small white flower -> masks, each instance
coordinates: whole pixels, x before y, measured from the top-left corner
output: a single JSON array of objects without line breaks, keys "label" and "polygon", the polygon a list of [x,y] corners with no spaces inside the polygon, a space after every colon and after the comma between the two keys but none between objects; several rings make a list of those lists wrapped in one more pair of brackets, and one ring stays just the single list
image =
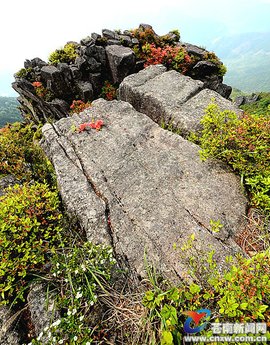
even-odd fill
[{"label": "small white flower", "polygon": [[56,337],[53,337],[52,340],[55,344],[56,341]]},{"label": "small white flower", "polygon": [[86,268],[84,264],[82,264],[81,267],[84,272],[86,271]]},{"label": "small white flower", "polygon": [[58,269],[60,265],[57,261],[56,266]]},{"label": "small white flower", "polygon": [[68,279],[66,278],[64,279],[67,284],[68,280]]},{"label": "small white flower", "polygon": [[48,338],[51,338],[51,334],[52,336],[51,332],[48,332]]},{"label": "small white flower", "polygon": [[60,325],[61,321],[60,319],[56,320],[52,325],[52,327],[54,327]]},{"label": "small white flower", "polygon": [[94,305],[94,301],[91,301],[90,304],[90,306],[93,306]]},{"label": "small white flower", "polygon": [[76,274],[74,275],[77,275],[79,271],[76,269],[74,273]]},{"label": "small white flower", "polygon": [[47,332],[49,328],[47,325],[44,329],[45,332]]},{"label": "small white flower", "polygon": [[[60,339],[58,343],[60,344],[64,344],[62,343],[64,342],[62,338],[61,341]],[[90,345],[90,343],[88,344]]]},{"label": "small white flower", "polygon": [[70,316],[71,315],[71,311],[69,310],[68,309],[67,315]]},{"label": "small white flower", "polygon": [[84,345],[91,345],[90,342],[86,342],[86,344]]},{"label": "small white flower", "polygon": [[77,299],[81,298],[83,294],[82,293],[78,291],[75,297]]},{"label": "small white flower", "polygon": [[72,312],[72,315],[75,315],[77,311],[75,307]]},{"label": "small white flower", "polygon": [[81,322],[84,318],[83,314],[82,317],[81,315],[79,319]]},{"label": "small white flower", "polygon": [[53,275],[55,277],[58,275],[54,272]]},{"label": "small white flower", "polygon": [[76,341],[77,341],[78,337],[76,336],[74,336],[73,340]]}]

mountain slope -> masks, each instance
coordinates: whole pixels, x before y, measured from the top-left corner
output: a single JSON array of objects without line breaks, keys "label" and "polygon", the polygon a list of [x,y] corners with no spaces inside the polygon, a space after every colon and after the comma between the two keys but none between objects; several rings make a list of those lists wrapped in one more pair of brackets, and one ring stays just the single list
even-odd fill
[{"label": "mountain slope", "polygon": [[18,107],[19,104],[16,98],[17,97],[0,97],[0,128],[4,126],[7,123],[11,123],[22,120]]},{"label": "mountain slope", "polygon": [[227,67],[227,73],[224,79],[225,83],[242,90],[246,92],[266,91],[270,91],[270,32],[264,33],[248,33],[224,37],[216,39],[210,46],[210,47],[221,59]]}]

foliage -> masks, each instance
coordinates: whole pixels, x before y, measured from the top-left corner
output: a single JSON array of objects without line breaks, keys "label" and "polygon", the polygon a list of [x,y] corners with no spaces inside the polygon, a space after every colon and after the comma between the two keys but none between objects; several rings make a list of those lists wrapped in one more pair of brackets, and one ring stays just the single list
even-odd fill
[{"label": "foliage", "polygon": [[203,160],[213,157],[223,160],[230,164],[244,179],[252,197],[252,202],[258,207],[260,207],[266,211],[270,210],[270,186],[269,182],[270,176],[270,116],[268,113],[259,116],[254,114],[245,114],[239,117],[233,111],[221,111],[215,103],[208,106],[204,116],[201,121],[203,128],[199,136],[199,143],[202,149],[200,153]]},{"label": "foliage", "polygon": [[16,74],[15,72],[15,76],[19,78],[23,78],[31,82],[34,82],[34,72],[33,68],[29,67],[30,68],[24,68],[20,69]]},{"label": "foliage", "polygon": [[[216,265],[213,259],[213,252],[209,252],[207,262],[208,264],[204,271],[207,278],[207,284],[203,285],[199,285],[195,283],[188,285],[184,283],[178,287],[174,286],[167,289],[162,288],[152,279],[152,289],[146,292],[143,299],[143,303],[148,311],[147,317],[153,327],[157,324],[160,326],[155,330],[157,339],[159,336],[162,344],[166,345],[181,344],[183,333],[183,325],[186,318],[182,315],[187,311],[191,311],[201,309],[210,309],[215,318],[210,321],[215,323],[224,322],[253,322],[257,320],[262,320],[269,323],[270,317],[269,305],[270,297],[269,274],[270,257],[269,252],[260,253],[249,259],[239,257],[236,265],[234,265],[223,275],[216,269]],[[211,335],[211,331],[204,331],[199,334]],[[196,271],[196,264],[193,269]]]},{"label": "foliage", "polygon": [[242,105],[240,108],[244,110],[246,112],[251,114],[255,114],[264,116],[265,113],[270,114],[270,93],[259,93],[259,100],[253,103]]},{"label": "foliage", "polygon": [[14,97],[0,97],[0,128],[4,126],[8,123],[13,123],[19,121],[22,119],[18,108],[19,104],[16,98]]},{"label": "foliage", "polygon": [[74,113],[78,114],[91,106],[91,103],[89,102],[84,103],[82,100],[73,100],[72,105],[71,103],[70,110],[71,108],[70,114],[74,114]]},{"label": "foliage", "polygon": [[163,64],[168,68],[172,68],[178,71],[183,73],[187,72],[191,62],[191,57],[187,53],[183,47],[174,47],[167,45],[163,47],[156,47],[155,44],[148,44],[148,43],[141,47],[147,62],[143,65],[146,67],[150,65],[157,64]]},{"label": "foliage", "polygon": [[101,97],[109,101],[113,100],[117,98],[117,90],[116,86],[112,85],[109,81],[105,81],[103,87],[102,86],[100,97]]},{"label": "foliage", "polygon": [[48,60],[50,64],[56,65],[59,63],[65,63],[69,64],[74,63],[76,58],[78,55],[76,51],[76,44],[74,43],[67,43],[62,49],[58,49],[51,53]]},{"label": "foliage", "polygon": [[18,123],[6,126],[0,130],[0,175],[6,175],[11,174],[20,179],[25,181],[29,181],[33,179],[42,182],[45,180],[51,185],[55,185],[55,179],[53,169],[51,164],[36,141],[40,138],[40,128],[32,124],[27,125]]},{"label": "foliage", "polygon": [[54,97],[53,93],[49,91],[49,90],[44,87],[42,83],[38,81],[35,81],[31,84],[34,86],[36,94],[40,97],[46,101],[51,101]]},{"label": "foliage", "polygon": [[25,184],[21,186],[17,185],[12,189],[10,188],[6,194],[0,198],[0,230],[1,234],[0,261],[0,291],[3,304],[10,302],[17,298],[24,300],[23,292],[30,275],[42,266],[48,259],[48,255],[53,249],[58,240],[58,234],[61,230],[61,220],[62,216],[58,208],[60,204],[57,191],[50,191],[47,184],[36,183],[32,185]]},{"label": "foliage", "polygon": [[[185,74],[192,76],[193,72],[192,70],[196,63],[200,60],[196,55],[188,54],[184,47],[176,44],[180,38],[180,34],[178,30],[171,31],[168,35],[160,36],[156,35],[152,28],[139,28],[132,30],[133,36],[138,39],[139,43],[133,47],[133,50],[137,58],[137,59],[146,60],[145,67],[154,64],[164,64],[169,69],[174,69],[179,72]],[[213,62],[218,68],[218,75],[223,76],[226,72],[226,68],[214,53],[207,52],[202,60]]]},{"label": "foliage", "polygon": [[62,317],[58,320],[52,323],[50,327],[39,335],[36,340],[32,340],[32,344],[39,344],[39,340],[50,333],[50,339],[46,344],[53,344],[60,341],[71,344],[84,344],[92,342],[93,326],[91,323],[91,316],[95,304],[97,303],[99,291],[103,293],[106,291],[103,285],[111,279],[111,271],[116,262],[113,258],[112,248],[100,245],[94,245],[89,242],[82,244],[78,243],[70,248],[67,247],[61,251],[57,251],[51,260],[52,268],[50,273],[51,277],[51,284],[62,294],[58,294],[56,300],[56,308],[62,311]]}]

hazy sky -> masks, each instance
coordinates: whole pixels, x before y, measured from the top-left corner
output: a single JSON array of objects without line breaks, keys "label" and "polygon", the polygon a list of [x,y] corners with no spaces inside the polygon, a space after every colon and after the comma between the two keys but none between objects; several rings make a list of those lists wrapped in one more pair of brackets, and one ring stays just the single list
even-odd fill
[{"label": "hazy sky", "polygon": [[211,41],[218,37],[236,33],[259,31],[270,31],[270,0],[173,0],[168,1],[160,0],[151,1],[141,0],[126,1],[122,0],[112,1],[100,0],[48,0],[44,1],[30,0],[1,0],[1,9],[0,31],[1,39],[0,70],[0,95],[12,95],[10,84],[13,79],[12,75],[23,66],[24,59],[38,57],[46,60],[50,52],[62,46],[68,41],[77,41],[93,32],[100,33],[102,28],[115,29],[129,29],[137,27],[141,23],[150,23],[158,34],[164,34],[173,29],[179,29],[183,40],[192,43],[207,46]]}]

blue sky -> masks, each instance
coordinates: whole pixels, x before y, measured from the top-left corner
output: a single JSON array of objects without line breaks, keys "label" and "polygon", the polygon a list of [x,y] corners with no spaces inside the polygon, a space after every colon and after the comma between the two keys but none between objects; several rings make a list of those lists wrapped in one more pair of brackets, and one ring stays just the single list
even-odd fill
[{"label": "blue sky", "polygon": [[1,41],[0,68],[0,95],[16,95],[12,90],[10,84],[13,80],[13,74],[22,67],[25,59],[30,59],[38,56],[46,60],[50,52],[62,46],[68,41],[73,40],[77,41],[95,31],[100,33],[102,28],[117,29],[127,29],[136,27],[141,23],[150,23],[158,34],[164,34],[173,29],[179,29],[182,40],[207,47],[217,38],[237,33],[270,31],[270,0],[229,0],[225,1],[209,0],[171,0],[167,2],[163,0],[149,1],[138,0],[134,1],[120,0],[116,1],[66,0],[47,0],[41,3],[34,0],[2,0],[1,5],[1,19],[0,23]]}]

